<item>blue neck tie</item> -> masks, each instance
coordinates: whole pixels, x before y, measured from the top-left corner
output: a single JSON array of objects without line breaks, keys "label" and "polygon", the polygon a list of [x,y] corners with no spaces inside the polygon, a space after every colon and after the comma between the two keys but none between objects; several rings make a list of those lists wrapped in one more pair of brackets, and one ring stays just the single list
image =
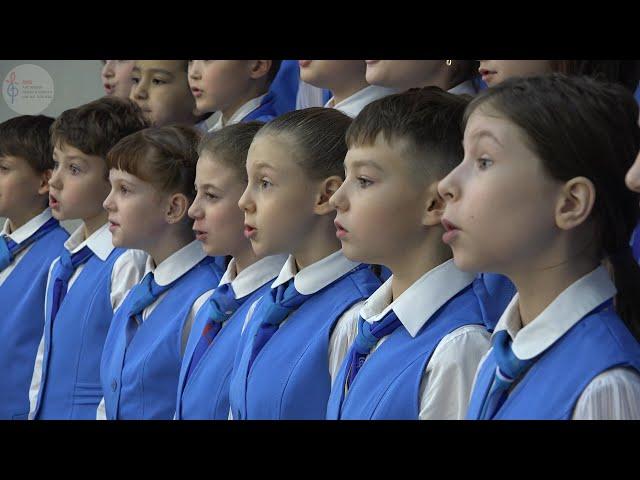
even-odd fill
[{"label": "blue neck tie", "polygon": [[203,329],[199,340],[194,350],[185,380],[187,380],[221,329],[224,322],[229,319],[248,297],[247,295],[241,299],[236,299],[231,283],[227,283],[216,288],[210,297],[207,303],[208,313],[208,318]]},{"label": "blue neck tie", "polygon": [[345,394],[352,384],[354,379],[364,363],[374,346],[378,343],[380,339],[390,334],[398,328],[401,324],[395,312],[391,309],[381,320],[371,323],[367,322],[361,317],[359,318],[358,333],[348,355],[349,363],[345,385]]},{"label": "blue neck tie", "polygon": [[129,295],[132,299],[127,315],[127,322],[125,330],[126,342],[127,347],[137,331],[141,322],[141,317],[143,310],[153,303],[159,296],[170,288],[175,281],[165,286],[160,286],[155,282],[153,272],[148,272],[139,284],[133,287]]},{"label": "blue neck tie", "polygon": [[58,223],[54,218],[51,218],[46,222],[33,234],[28,238],[19,244],[18,244],[6,235],[2,235],[0,238],[0,272],[7,268],[14,260],[15,256],[52,230],[57,227]]},{"label": "blue neck tie", "polygon": [[77,268],[82,264],[89,260],[90,257],[93,256],[93,252],[86,244],[81,250],[72,255],[65,247],[60,256],[56,270],[58,270],[54,280],[52,306],[51,321],[55,319],[61,304],[67,292],[67,288],[69,280]]},{"label": "blue neck tie", "polygon": [[257,331],[253,342],[253,346],[248,366],[247,372],[249,372],[256,357],[270,338],[274,335],[286,317],[293,311],[299,308],[312,295],[304,295],[298,292],[295,287],[293,278],[277,287],[264,296],[260,306],[260,311],[253,313],[261,315],[262,321]]},{"label": "blue neck tie", "polygon": [[511,348],[511,338],[506,330],[501,330],[495,333],[492,341],[493,353],[497,364],[494,379],[490,389],[485,397],[481,410],[480,419],[492,419],[507,398],[509,389],[524,373],[534,362],[536,359],[521,360],[516,357]]}]

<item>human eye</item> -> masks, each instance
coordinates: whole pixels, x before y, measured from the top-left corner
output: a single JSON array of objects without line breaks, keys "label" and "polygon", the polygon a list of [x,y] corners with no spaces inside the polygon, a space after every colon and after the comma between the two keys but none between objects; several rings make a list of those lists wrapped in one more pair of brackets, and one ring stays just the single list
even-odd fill
[{"label": "human eye", "polygon": [[484,156],[477,158],[476,162],[480,170],[486,170],[487,168],[493,164],[493,160],[485,156]]},{"label": "human eye", "polygon": [[360,188],[365,189],[372,185],[374,183],[371,180],[361,176],[357,177],[357,178]]}]

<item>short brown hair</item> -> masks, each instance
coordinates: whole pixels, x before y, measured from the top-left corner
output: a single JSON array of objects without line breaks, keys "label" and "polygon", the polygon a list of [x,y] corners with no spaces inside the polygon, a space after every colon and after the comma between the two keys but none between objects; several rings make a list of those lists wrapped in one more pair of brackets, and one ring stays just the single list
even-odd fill
[{"label": "short brown hair", "polygon": [[49,130],[55,119],[42,115],[22,115],[0,123],[0,156],[11,156],[18,157],[26,161],[34,171],[40,173],[53,168],[53,148]]},{"label": "short brown hair", "polygon": [[[417,150],[417,155],[409,155],[414,162],[418,162],[420,172],[429,173],[429,177],[444,177],[462,160],[464,153],[462,145],[463,133],[462,123],[464,112],[471,98],[467,95],[454,95],[434,86],[417,88],[384,97],[368,104],[354,120],[347,132],[346,141],[349,148],[374,144],[379,134],[389,144],[400,141],[408,141],[413,150]],[[428,166],[425,161],[428,154]]]},{"label": "short brown hair", "polygon": [[312,107],[286,113],[268,122],[257,134],[256,138],[268,135],[285,135],[297,149],[297,158],[302,168],[314,179],[321,179],[336,175],[344,179],[344,160],[347,150],[345,139],[346,132],[352,120],[348,116],[336,109],[319,107]]},{"label": "short brown hair", "polygon": [[115,168],[129,173],[156,186],[161,191],[167,193],[182,193],[192,200],[195,196],[195,171],[198,157],[197,146],[200,139],[200,133],[195,128],[183,125],[172,125],[174,126],[152,127],[136,132],[122,139],[108,152],[107,161],[109,168]]},{"label": "short brown hair", "polygon": [[64,144],[74,147],[86,154],[105,158],[110,149],[121,139],[148,126],[140,108],[131,100],[111,96],[101,98],[76,108],[65,111],[58,117],[51,127],[52,142],[55,147]]},{"label": "short brown hair", "polygon": [[248,150],[255,135],[264,124],[263,122],[255,121],[250,122],[229,125],[215,132],[204,135],[199,144],[197,150],[199,155],[202,155],[204,151],[215,155],[217,159],[234,170],[239,177],[247,182],[246,162]]}]

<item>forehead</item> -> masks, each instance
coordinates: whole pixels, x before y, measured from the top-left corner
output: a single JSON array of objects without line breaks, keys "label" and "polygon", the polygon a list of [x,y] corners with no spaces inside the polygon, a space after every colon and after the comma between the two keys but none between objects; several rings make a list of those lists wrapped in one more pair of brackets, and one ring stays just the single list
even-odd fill
[{"label": "forehead", "polygon": [[379,133],[372,144],[360,145],[350,147],[347,152],[345,159],[345,167],[349,168],[354,167],[369,165],[373,168],[391,172],[406,170],[408,166],[408,157],[413,150],[409,141],[400,137],[389,142],[382,133]]},{"label": "forehead", "polygon": [[170,73],[176,75],[183,73],[186,75],[187,71],[184,60],[136,60],[133,68],[143,73],[147,72],[151,73],[156,70],[169,72]]},{"label": "forehead", "polygon": [[522,132],[515,124],[489,106],[484,105],[479,107],[470,115],[465,128],[464,136],[465,142],[477,141],[482,138],[486,138],[490,139],[495,138],[494,142],[505,148],[515,142],[522,141]]},{"label": "forehead", "polygon": [[199,157],[196,168],[196,183],[201,184],[226,182],[235,177],[239,177],[233,167],[232,167],[223,161],[216,155],[210,152],[205,151]]},{"label": "forehead", "polygon": [[88,162],[93,161],[98,161],[103,162],[103,159],[101,157],[89,155],[74,147],[65,143],[54,146],[53,154],[59,161],[68,157],[72,157],[78,159],[84,160]]},{"label": "forehead", "polygon": [[122,181],[132,183],[137,183],[141,181],[139,178],[132,174],[123,170],[112,168],[109,173],[109,180],[112,182]]},{"label": "forehead", "polygon": [[247,157],[247,170],[253,170],[257,168],[271,168],[275,170],[282,170],[296,168],[301,168],[295,163],[294,145],[281,136],[265,135],[254,139],[249,149]]}]

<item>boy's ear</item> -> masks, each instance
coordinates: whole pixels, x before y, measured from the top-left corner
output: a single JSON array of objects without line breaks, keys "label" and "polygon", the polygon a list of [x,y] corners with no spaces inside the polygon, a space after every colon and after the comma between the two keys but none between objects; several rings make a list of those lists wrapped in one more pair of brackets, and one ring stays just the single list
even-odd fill
[{"label": "boy's ear", "polygon": [[437,188],[439,181],[435,181],[428,185],[425,194],[426,199],[422,222],[425,226],[430,227],[439,225],[443,216],[445,207],[445,202],[438,192]]},{"label": "boy's ear", "polygon": [[190,204],[190,202],[186,195],[181,193],[177,193],[170,196],[167,201],[167,206],[165,216],[167,223],[172,224],[180,222],[187,214]]},{"label": "boy's ear", "polygon": [[592,212],[596,197],[595,185],[588,178],[580,176],[581,177],[575,177],[565,183],[560,192],[558,200],[556,204],[555,215],[556,224],[560,229],[569,230],[578,226],[584,223]]},{"label": "boy's ear", "polygon": [[319,188],[313,212],[319,215],[324,215],[335,211],[335,208],[331,205],[329,201],[332,195],[339,189],[342,184],[343,180],[340,176],[334,175],[323,180]]},{"label": "boy's ear", "polygon": [[250,77],[253,79],[258,79],[263,77],[268,74],[268,73],[271,68],[272,64],[272,60],[251,60],[250,67]]},{"label": "boy's ear", "polygon": [[39,174],[40,182],[38,189],[38,194],[41,195],[48,194],[49,190],[49,186],[48,183],[52,175],[52,169],[48,169]]}]

